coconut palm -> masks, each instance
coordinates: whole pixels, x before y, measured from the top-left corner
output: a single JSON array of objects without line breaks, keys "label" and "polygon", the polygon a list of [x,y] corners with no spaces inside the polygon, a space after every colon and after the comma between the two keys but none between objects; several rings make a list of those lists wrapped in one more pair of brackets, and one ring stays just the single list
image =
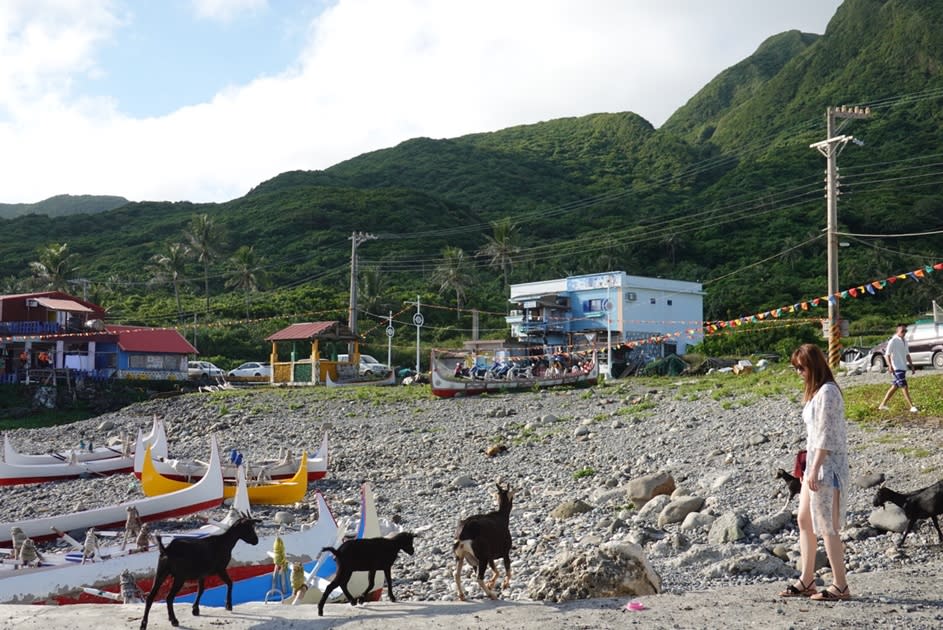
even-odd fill
[{"label": "coconut palm", "polygon": [[222,244],[221,228],[205,213],[193,217],[190,222],[189,229],[185,231],[184,235],[198,262],[203,266],[204,278],[204,286],[206,301],[206,310],[209,311],[210,305],[209,280],[209,266],[218,258],[218,251]]},{"label": "coconut palm", "polygon": [[148,268],[151,273],[151,282],[155,284],[165,284],[169,282],[172,286],[177,310],[178,320],[182,318],[182,310],[180,298],[180,286],[186,282],[185,277],[186,265],[192,257],[192,252],[185,243],[169,242],[164,244],[163,251],[151,256],[151,263]]},{"label": "coconut palm", "polygon": [[265,259],[256,253],[253,246],[243,245],[229,258],[226,287],[243,291],[246,305],[246,320],[249,320],[250,294],[258,291],[266,285],[268,281],[267,274],[265,270]]},{"label": "coconut palm", "polygon": [[521,250],[517,244],[518,228],[508,217],[491,223],[493,235],[485,237],[487,242],[477,253],[490,258],[489,266],[502,269],[504,285],[507,288],[509,281],[509,273],[513,265],[513,256]]},{"label": "coconut palm", "polygon": [[465,253],[461,248],[448,246],[442,251],[442,262],[437,265],[432,276],[433,281],[439,285],[438,291],[440,295],[450,291],[455,293],[458,310],[458,317],[460,317],[467,289],[472,285],[473,277],[468,268],[468,263]]},{"label": "coconut palm", "polygon": [[29,263],[29,268],[33,278],[40,288],[67,292],[69,279],[73,277],[79,268],[75,263],[77,255],[69,252],[69,245],[65,243],[53,243],[43,247],[38,248],[37,252],[39,260]]},{"label": "coconut palm", "polygon": [[382,315],[390,309],[391,303],[387,298],[388,286],[387,276],[383,274],[379,267],[368,267],[362,269],[358,293],[360,305],[358,308],[362,311],[376,315]]}]

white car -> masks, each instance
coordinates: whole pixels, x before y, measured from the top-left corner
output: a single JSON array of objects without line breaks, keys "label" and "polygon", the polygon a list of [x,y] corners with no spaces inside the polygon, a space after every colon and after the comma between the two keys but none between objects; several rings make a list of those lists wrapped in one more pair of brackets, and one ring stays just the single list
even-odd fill
[{"label": "white car", "polygon": [[224,372],[212,363],[205,361],[188,361],[188,375],[190,379],[197,380],[208,380],[224,377]]},{"label": "white car", "polygon": [[272,372],[270,363],[265,362],[246,362],[226,373],[230,377],[244,378],[257,377],[270,377]]},{"label": "white car", "polygon": [[[360,354],[359,373],[362,376],[378,376],[385,377],[390,374],[391,369],[370,355]],[[337,356],[339,362],[349,362],[348,354],[341,354]]]}]

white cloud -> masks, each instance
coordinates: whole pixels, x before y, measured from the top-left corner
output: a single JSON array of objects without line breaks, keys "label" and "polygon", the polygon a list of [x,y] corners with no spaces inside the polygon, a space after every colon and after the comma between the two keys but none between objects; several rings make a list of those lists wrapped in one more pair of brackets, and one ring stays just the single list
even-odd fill
[{"label": "white cloud", "polygon": [[[0,84],[0,170],[5,173],[0,202],[38,201],[54,194],[118,194],[134,199],[224,201],[241,195],[260,182],[287,170],[323,168],[366,151],[387,147],[415,136],[448,137],[562,117],[605,111],[635,111],[658,125],[723,68],[749,55],[765,37],[800,24],[763,21],[762,11],[742,12],[753,0],[725,0],[707,4],[673,0],[651,2],[543,0],[539,2],[399,0],[340,0],[312,23],[307,45],[289,70],[220,92],[210,101],[157,118],[133,119],[121,114],[109,100],[76,100],[70,97],[69,75],[95,71],[94,50],[122,22],[112,2],[47,2],[36,12],[32,0],[0,1],[0,29]],[[223,5],[248,11],[256,8],[256,1],[193,0],[201,12],[222,19]]]}]

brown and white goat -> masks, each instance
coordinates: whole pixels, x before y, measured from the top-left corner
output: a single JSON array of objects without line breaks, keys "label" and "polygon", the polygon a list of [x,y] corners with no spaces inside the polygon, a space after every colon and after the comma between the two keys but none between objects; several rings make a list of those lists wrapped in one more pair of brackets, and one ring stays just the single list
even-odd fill
[{"label": "brown and white goat", "polygon": [[[391,568],[400,550],[413,556],[415,534],[407,532],[400,532],[389,537],[354,539],[346,541],[337,548],[325,547],[321,550],[332,553],[335,557],[337,568],[336,575],[324,590],[318,605],[318,615],[323,617],[323,608],[331,592],[339,586],[350,603],[355,606],[359,603],[363,604],[373,588],[376,572],[383,571],[387,586],[390,601],[396,602],[392,587]],[[354,571],[368,571],[368,584],[362,595],[355,597],[349,592],[347,585]]]},{"label": "brown and white goat", "polygon": [[900,493],[883,486],[878,489],[873,502],[874,507],[884,507],[886,502],[891,502],[899,506],[904,512],[908,522],[897,547],[902,547],[907,536],[915,527],[916,521],[929,518],[938,532],[939,540],[943,544],[943,533],[938,522],[937,516],[943,514],[943,479],[930,486],[910,493]]},{"label": "brown and white goat", "polygon": [[[512,541],[509,529],[509,519],[514,492],[509,486],[503,487],[497,483],[499,509],[491,513],[473,515],[461,520],[456,531],[453,553],[456,559],[455,581],[459,598],[464,601],[466,597],[461,584],[461,571],[466,560],[476,571],[478,584],[491,600],[498,598],[493,590],[499,575],[495,563],[496,559],[503,559],[505,568],[505,577],[502,588],[508,588],[511,576],[510,552],[512,545]],[[487,586],[484,579],[486,566],[490,566],[494,574]]]}]

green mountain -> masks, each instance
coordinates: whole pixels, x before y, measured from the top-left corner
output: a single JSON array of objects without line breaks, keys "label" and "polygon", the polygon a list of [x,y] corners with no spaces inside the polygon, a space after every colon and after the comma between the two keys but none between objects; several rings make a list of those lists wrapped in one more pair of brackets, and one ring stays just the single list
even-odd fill
[{"label": "green mountain", "polygon": [[[841,250],[840,283],[845,288],[938,262],[943,198],[939,183],[943,113],[943,4],[932,0],[845,0],[822,36],[789,31],[767,39],[752,56],[720,73],[658,129],[632,112],[586,115],[443,140],[418,138],[347,160],[322,171],[292,171],[261,183],[243,197],[223,204],[129,203],[90,216],[21,216],[3,221],[0,237],[0,271],[8,289],[25,286],[29,262],[49,243],[66,243],[77,256],[75,274],[93,282],[86,287],[121,320],[158,324],[179,319],[170,284],[150,284],[149,260],[166,242],[179,241],[193,216],[206,213],[222,230],[208,278],[214,301],[210,315],[203,314],[203,267],[193,260],[181,286],[184,318],[249,318],[345,316],[352,233],[361,231],[378,237],[359,246],[366,316],[373,322],[419,295],[423,303],[442,307],[429,313],[427,332],[431,341],[470,335],[470,316],[447,309],[460,298],[441,274],[446,246],[465,252],[464,305],[483,310],[488,334],[500,335],[507,306],[502,270],[478,252],[488,244],[493,222],[508,218],[518,230],[508,273],[511,282],[620,269],[633,274],[704,282],[707,319],[726,319],[821,296],[826,292],[824,157],[809,145],[825,139],[825,109],[842,105],[869,106],[872,115],[864,120],[840,120],[836,133],[856,136],[865,146],[848,143],[840,154],[839,230],[850,246]],[[871,298],[843,301],[843,316],[865,322],[914,316],[943,296],[938,272],[919,283],[906,281]],[[264,258],[270,289],[245,303],[225,263],[239,247],[250,245]],[[249,334],[262,336],[275,322]]]},{"label": "green mountain", "polygon": [[113,196],[73,195],[57,195],[40,202],[34,203],[6,204],[0,202],[0,218],[11,218],[27,214],[46,215],[52,217],[63,216],[74,214],[96,214],[117,208],[129,202],[126,198]]}]

